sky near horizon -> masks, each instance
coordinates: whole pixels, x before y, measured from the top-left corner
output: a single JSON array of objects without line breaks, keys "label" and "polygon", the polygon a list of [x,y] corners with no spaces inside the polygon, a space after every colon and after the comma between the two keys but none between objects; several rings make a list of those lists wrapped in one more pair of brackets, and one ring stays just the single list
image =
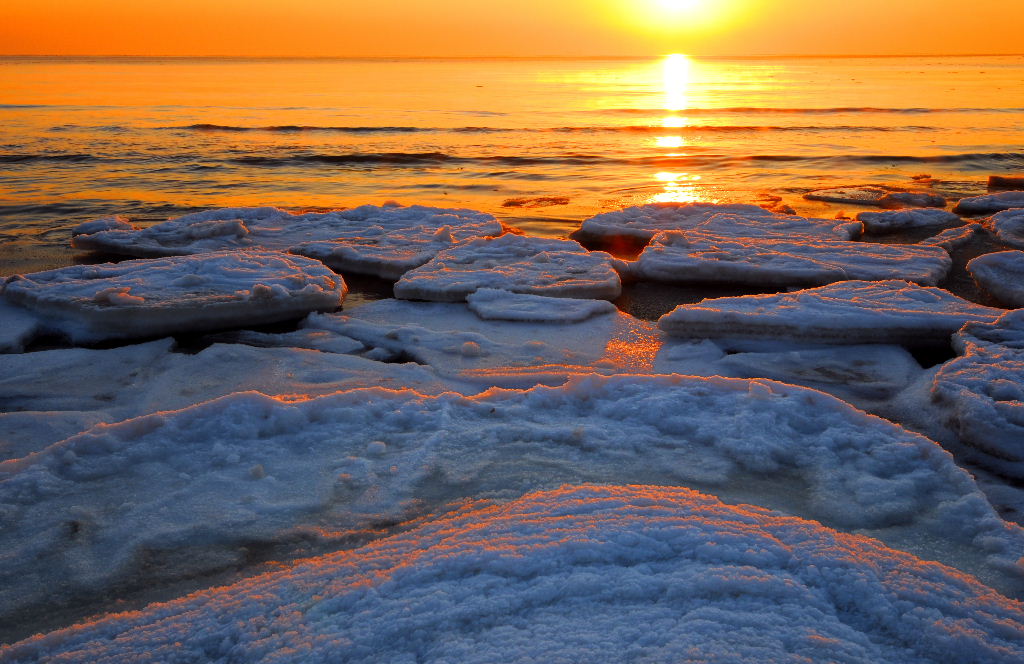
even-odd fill
[{"label": "sky near horizon", "polygon": [[1020,26],[1024,24],[1024,0],[815,0],[371,0],[177,0],[173,2],[141,2],[137,0],[0,0],[0,54],[58,55],[393,56],[533,56],[652,55],[676,52],[703,55],[919,54],[1021,54]]}]

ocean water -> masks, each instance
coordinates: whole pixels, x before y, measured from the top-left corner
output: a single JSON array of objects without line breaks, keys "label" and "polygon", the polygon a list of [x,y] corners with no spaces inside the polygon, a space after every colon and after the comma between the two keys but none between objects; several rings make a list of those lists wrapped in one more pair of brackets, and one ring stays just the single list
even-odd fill
[{"label": "ocean water", "polygon": [[100,216],[122,213],[140,222],[154,222],[201,208],[268,204],[291,209],[326,209],[389,201],[480,209],[535,235],[562,237],[590,215],[628,205],[657,201],[758,202],[777,196],[800,212],[832,216],[843,207],[804,201],[801,194],[819,187],[874,183],[916,187],[913,176],[931,175],[928,187],[952,197],[984,193],[987,175],[1024,172],[1024,57],[704,59],[676,55],[650,59],[316,60],[0,58],[0,275],[56,267],[79,260],[67,245],[70,226]]}]

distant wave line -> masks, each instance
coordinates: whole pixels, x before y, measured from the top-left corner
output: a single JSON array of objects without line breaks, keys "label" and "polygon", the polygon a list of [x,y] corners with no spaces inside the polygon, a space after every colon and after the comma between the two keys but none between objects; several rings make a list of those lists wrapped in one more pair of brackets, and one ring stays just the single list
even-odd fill
[{"label": "distant wave line", "polygon": [[185,130],[211,132],[254,132],[287,133],[314,132],[359,134],[388,133],[515,133],[663,133],[770,132],[813,132],[817,131],[844,132],[936,131],[939,127],[921,126],[888,127],[869,125],[843,125],[839,126],[801,125],[797,126],[775,125],[695,125],[668,128],[654,125],[598,126],[567,126],[544,128],[520,128],[472,126],[456,127],[378,126],[334,126],[280,125],[256,127],[202,123],[184,126],[160,127],[161,130]]},{"label": "distant wave line", "polygon": [[642,114],[647,115],[673,113],[679,115],[750,114],[850,114],[854,113],[869,114],[918,114],[941,113],[1017,113],[1024,112],[1022,108],[981,108],[973,107],[951,108],[935,108],[913,107],[909,108],[867,107],[832,107],[820,108],[814,107],[792,108],[762,107],[726,107],[724,108],[694,108],[671,110],[660,108],[616,108],[602,109],[597,112],[612,114]]}]

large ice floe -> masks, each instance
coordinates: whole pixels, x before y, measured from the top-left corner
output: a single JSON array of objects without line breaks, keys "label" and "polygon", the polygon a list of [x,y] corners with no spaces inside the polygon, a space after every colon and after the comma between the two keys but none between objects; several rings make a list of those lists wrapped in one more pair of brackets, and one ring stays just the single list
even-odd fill
[{"label": "large ice floe", "polygon": [[628,273],[635,278],[684,283],[742,283],[772,285],[821,285],[837,281],[903,279],[926,285],[934,285],[946,275],[952,264],[949,254],[939,247],[840,241],[824,241],[802,238],[794,240],[772,237],[724,237],[697,230],[658,233],[636,261],[628,265]]},{"label": "large ice floe", "polygon": [[623,240],[646,245],[658,232],[696,229],[723,235],[761,236],[766,235],[799,238],[836,239],[849,240],[859,235],[862,229],[860,222],[840,222],[836,220],[817,219],[774,213],[754,205],[698,203],[658,203],[632,207],[597,215],[586,220],[570,237],[583,242],[612,243]]},{"label": "large ice floe", "polygon": [[920,209],[897,210],[882,212],[862,212],[857,215],[857,220],[863,223],[867,232],[876,233],[886,233],[923,227],[938,226],[961,223],[960,217],[954,213],[938,208],[924,208]]},{"label": "large ice floe", "polygon": [[[188,576],[229,565],[246,555],[246,546],[295,538],[337,539],[444,510],[464,499],[512,500],[529,491],[552,489],[565,483],[652,484],[710,489],[727,501],[750,502],[882,539],[888,545],[953,566],[1006,594],[1020,593],[1023,569],[1018,565],[1024,534],[998,517],[972,480],[937,444],[817,391],[768,381],[674,376],[593,376],[572,379],[562,387],[488,391],[472,397],[449,393],[429,397],[410,390],[362,389],[297,401],[241,392],[191,407],[98,426],[25,457],[0,463],[0,507],[5,527],[0,532],[0,603],[5,621],[113,588]],[[609,596],[629,595],[627,586],[608,584]],[[716,547],[719,562],[730,555]]]},{"label": "large ice floe", "polygon": [[956,335],[955,344],[963,356],[946,363],[935,376],[932,391],[934,399],[946,406],[945,415],[962,440],[985,454],[978,461],[1007,476],[1024,478],[1024,310],[1016,310],[1006,314],[993,324],[968,324]]},{"label": "large ice floe", "polygon": [[143,337],[237,326],[262,324],[303,317],[310,312],[337,309],[347,294],[344,280],[316,260],[269,251],[230,251],[198,255],[67,267],[49,271],[9,277],[0,285],[2,299],[30,310],[39,320],[37,327],[59,332],[77,342]]},{"label": "large ice floe", "polygon": [[813,523],[748,505],[726,505],[715,498],[683,488],[582,486],[531,493],[504,505],[469,504],[455,512],[355,550],[318,557],[253,579],[24,641],[0,652],[7,662],[155,662],[232,661],[259,662],[480,662],[673,661],[760,664],[771,662],[1014,664],[1024,659],[1024,609],[951,568],[929,563],[864,537],[833,532]]},{"label": "large ice floe", "polygon": [[944,249],[948,252],[953,252],[968,244],[977,237],[984,233],[984,227],[978,223],[972,223],[964,226],[946,229],[933,236],[920,241],[916,244],[927,246],[936,246]]},{"label": "large ice floe", "polygon": [[967,269],[978,284],[1001,302],[1015,308],[1024,307],[1024,251],[1005,251],[982,255],[968,262]]},{"label": "large ice floe", "polygon": [[709,338],[723,341],[772,340],[825,344],[893,343],[914,346],[943,345],[948,343],[951,335],[967,322],[991,322],[1003,314],[1004,310],[981,306],[962,299],[942,289],[921,287],[904,281],[892,280],[879,282],[847,281],[817,288],[772,295],[760,295],[707,299],[695,304],[681,305],[660,319],[659,326],[670,335],[689,338]]},{"label": "large ice floe", "polygon": [[989,223],[992,231],[1000,241],[1017,248],[1024,248],[1024,209],[1011,209],[994,214]]},{"label": "large ice floe", "polygon": [[959,201],[953,210],[957,213],[975,215],[989,214],[1013,208],[1024,208],[1024,191],[1008,191],[1004,192],[974,197],[964,198]]},{"label": "large ice floe", "polygon": [[114,218],[88,222],[73,230],[72,246],[82,249],[144,257],[182,255],[241,248],[273,249],[306,255],[321,260],[336,270],[368,274],[394,279],[406,271],[426,262],[440,251],[462,240],[501,234],[502,226],[492,215],[465,209],[450,209],[392,204],[381,206],[366,205],[351,209],[322,213],[291,214],[276,208],[225,208],[186,215],[146,228],[124,229],[125,219]]},{"label": "large ice floe", "polygon": [[901,191],[883,187],[863,186],[856,187],[837,187],[812,191],[804,194],[804,199],[828,202],[867,205],[888,208],[911,207],[931,207],[942,208],[947,204],[944,197],[924,191]]},{"label": "large ice floe", "polygon": [[479,289],[487,288],[554,297],[614,300],[621,292],[621,280],[612,265],[612,257],[603,252],[589,252],[576,242],[507,234],[493,239],[481,239],[465,242],[440,253],[428,263],[407,273],[395,284],[394,293],[397,298],[453,302],[465,301],[467,296]]}]

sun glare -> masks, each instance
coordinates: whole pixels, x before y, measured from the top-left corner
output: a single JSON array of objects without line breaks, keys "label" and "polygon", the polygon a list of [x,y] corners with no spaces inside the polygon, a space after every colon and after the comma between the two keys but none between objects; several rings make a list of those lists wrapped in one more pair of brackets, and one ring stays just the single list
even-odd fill
[{"label": "sun glare", "polygon": [[702,0],[658,0],[658,5],[663,9],[674,13],[691,12],[701,9],[703,4]]}]

